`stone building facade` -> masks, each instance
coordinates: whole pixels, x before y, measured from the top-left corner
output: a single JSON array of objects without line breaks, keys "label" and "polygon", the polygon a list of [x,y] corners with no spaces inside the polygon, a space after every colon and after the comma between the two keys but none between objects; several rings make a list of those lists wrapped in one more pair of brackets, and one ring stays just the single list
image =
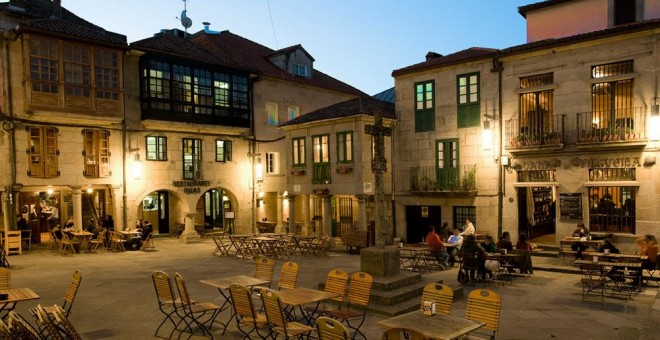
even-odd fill
[{"label": "stone building facade", "polygon": [[[445,56],[429,53],[426,61],[393,72],[396,81],[398,126],[396,136],[402,149],[394,150],[397,233],[418,237],[420,227],[447,221],[450,227],[461,227],[465,217],[473,218],[476,227],[493,235],[508,231],[514,235],[525,233],[542,243],[556,243],[574,230],[577,223],[585,223],[593,232],[617,234],[624,244],[631,247],[634,236],[657,233],[658,195],[655,184],[658,171],[655,162],[657,145],[658,89],[660,20],[657,1],[631,1],[633,8],[625,7],[618,1],[546,1],[518,8],[528,23],[528,43],[501,50],[473,48]],[[461,164],[476,165],[476,188],[445,188],[447,167],[466,176]],[[584,11],[588,7],[599,27],[585,27],[575,15]],[[431,167],[427,182],[413,171],[424,166]],[[562,27],[548,31],[541,29],[547,22],[560,22]],[[430,126],[424,119],[432,116]]]}]

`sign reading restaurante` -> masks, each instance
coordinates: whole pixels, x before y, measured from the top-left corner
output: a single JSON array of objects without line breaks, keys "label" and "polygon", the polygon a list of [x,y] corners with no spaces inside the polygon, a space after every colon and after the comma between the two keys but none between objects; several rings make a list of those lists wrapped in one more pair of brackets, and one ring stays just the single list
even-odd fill
[{"label": "sign reading restaurante", "polygon": [[201,193],[201,187],[206,186],[210,186],[210,181],[206,180],[183,180],[181,181],[173,181],[172,184],[173,186],[178,188],[180,187],[184,189],[184,194],[196,194]]}]

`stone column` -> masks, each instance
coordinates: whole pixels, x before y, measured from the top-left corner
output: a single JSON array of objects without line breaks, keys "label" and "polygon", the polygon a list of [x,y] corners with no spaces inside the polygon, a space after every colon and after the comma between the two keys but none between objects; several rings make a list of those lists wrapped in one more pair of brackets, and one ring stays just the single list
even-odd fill
[{"label": "stone column", "polygon": [[284,231],[285,227],[283,223],[283,196],[282,194],[278,192],[277,195],[277,218],[275,232],[280,233]]},{"label": "stone column", "polygon": [[195,212],[186,212],[185,215],[185,228],[181,236],[180,235],[180,240],[184,243],[188,243],[194,241],[199,240],[199,236],[194,228],[194,218],[197,213]]},{"label": "stone column", "polygon": [[[123,207],[122,192],[122,185],[120,184],[118,185],[112,185],[113,195],[113,210],[112,214],[113,220],[115,224],[115,230],[119,230],[118,225],[116,224],[121,224],[123,220],[122,215],[123,210],[127,207]],[[123,225],[122,228],[123,230]]]},{"label": "stone column", "polygon": [[323,227],[322,225],[323,230],[322,234],[318,233],[323,236],[332,236],[332,222],[331,205],[331,201],[332,195],[322,195],[323,213]]},{"label": "stone column", "polygon": [[362,231],[366,231],[367,229],[367,212],[366,207],[367,201],[369,196],[364,194],[358,194],[360,195],[356,195],[358,199],[358,217],[359,225],[358,229]]},{"label": "stone column", "polygon": [[295,195],[288,195],[287,199],[289,203],[289,220],[288,224],[289,232],[292,233],[297,233],[295,223],[296,218],[295,217]]},{"label": "stone column", "polygon": [[11,227],[12,223],[10,217],[14,212],[12,204],[13,200],[11,191],[2,191],[2,201],[4,212],[11,211],[11,213],[6,213],[3,215],[4,231],[10,231],[8,230],[13,229],[15,228]]},{"label": "stone column", "polygon": [[72,186],[72,198],[74,221],[74,225],[77,230],[82,230],[83,226],[82,209],[82,188],[79,186]]},{"label": "stone column", "polygon": [[303,234],[306,235],[310,235],[311,231],[311,227],[310,225],[311,221],[310,206],[311,195],[301,195],[301,197],[303,204]]}]

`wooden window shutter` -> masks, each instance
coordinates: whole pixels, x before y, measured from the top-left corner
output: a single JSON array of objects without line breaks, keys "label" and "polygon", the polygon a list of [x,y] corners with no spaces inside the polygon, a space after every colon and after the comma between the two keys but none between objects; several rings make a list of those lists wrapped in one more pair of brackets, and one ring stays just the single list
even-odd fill
[{"label": "wooden window shutter", "polygon": [[225,157],[226,161],[232,161],[232,142],[230,141],[225,141]]},{"label": "wooden window shutter", "polygon": [[38,127],[28,127],[29,141],[29,146],[27,150],[28,155],[29,169],[29,175],[33,177],[44,177],[45,173],[43,153],[44,141],[43,133],[43,129]]},{"label": "wooden window shutter", "polygon": [[98,131],[98,139],[99,171],[99,177],[107,177],[111,176],[110,159],[111,155],[109,147],[109,132],[105,131]]},{"label": "wooden window shutter", "polygon": [[58,177],[58,156],[57,131],[55,128],[46,128],[44,132],[45,137],[43,150],[44,158],[45,177]]}]

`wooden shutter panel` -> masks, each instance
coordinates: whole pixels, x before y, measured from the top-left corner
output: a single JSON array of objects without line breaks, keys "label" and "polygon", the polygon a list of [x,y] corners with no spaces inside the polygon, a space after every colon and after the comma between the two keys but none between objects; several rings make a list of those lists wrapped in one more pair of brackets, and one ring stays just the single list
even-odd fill
[{"label": "wooden shutter panel", "polygon": [[28,127],[29,139],[28,157],[29,169],[29,175],[33,177],[44,177],[45,173],[44,167],[43,148],[44,146],[43,129],[38,127]]},{"label": "wooden shutter panel", "polygon": [[97,131],[98,142],[99,168],[99,177],[107,177],[111,176],[110,162],[109,162],[111,154],[109,148],[109,133],[106,131]]},{"label": "wooden shutter panel", "polygon": [[44,158],[45,177],[54,177],[58,176],[58,153],[57,134],[57,130],[53,128],[48,128],[44,131],[45,133],[44,146],[43,150]]},{"label": "wooden shutter panel", "polygon": [[225,141],[225,160],[228,161],[232,161],[232,142],[230,141]]}]

